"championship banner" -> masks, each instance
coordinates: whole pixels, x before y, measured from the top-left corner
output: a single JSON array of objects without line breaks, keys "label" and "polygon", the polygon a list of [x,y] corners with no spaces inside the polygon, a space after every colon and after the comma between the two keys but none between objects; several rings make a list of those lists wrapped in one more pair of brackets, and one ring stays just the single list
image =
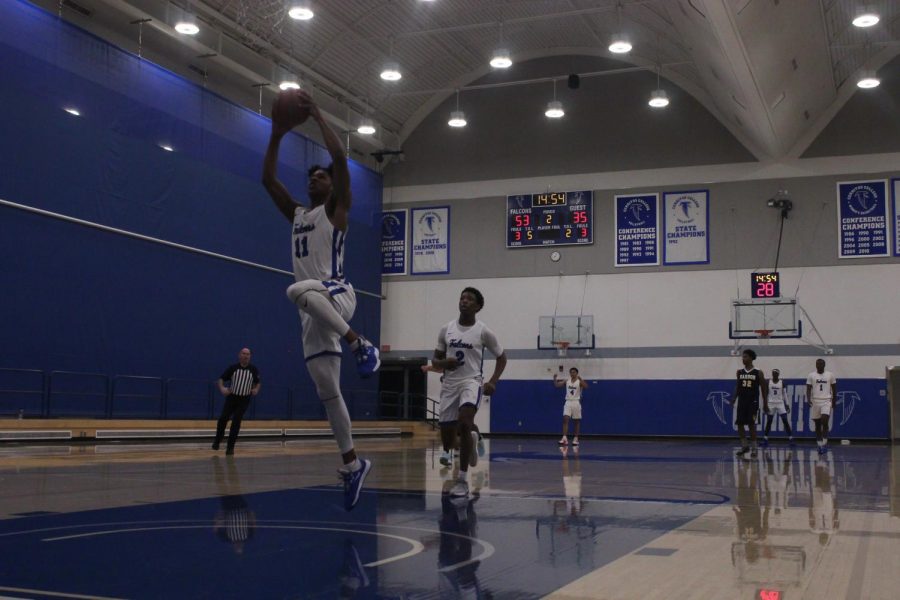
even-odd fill
[{"label": "championship banner", "polygon": [[382,211],[381,228],[382,275],[407,275],[407,264],[406,260],[407,250],[407,209]]},{"label": "championship banner", "polygon": [[659,193],[635,195],[615,195],[615,228],[616,250],[615,267],[659,265],[658,241],[659,237]]},{"label": "championship banner", "polygon": [[439,274],[449,274],[449,215],[450,207],[444,206],[411,210],[412,236],[412,275]]},{"label": "championship banner", "polygon": [[892,180],[893,195],[892,193],[893,201],[894,238],[894,252],[895,256],[900,256],[900,178],[896,178]]},{"label": "championship banner", "polygon": [[663,247],[663,265],[694,264],[709,264],[709,193],[707,189],[681,192],[665,192],[663,198],[663,209],[665,237]]},{"label": "championship banner", "polygon": [[888,220],[887,180],[867,181],[839,182],[837,186],[838,202],[839,258],[855,258],[882,257],[890,255]]}]

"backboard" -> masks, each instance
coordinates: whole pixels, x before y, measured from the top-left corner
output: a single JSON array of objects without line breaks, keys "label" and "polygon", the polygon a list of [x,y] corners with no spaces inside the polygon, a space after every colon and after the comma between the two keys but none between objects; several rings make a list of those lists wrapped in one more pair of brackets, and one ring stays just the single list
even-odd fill
[{"label": "backboard", "polygon": [[796,298],[767,298],[765,299],[742,299],[732,300],[731,307],[731,320],[729,324],[729,338],[734,339],[747,339],[760,337],[758,331],[767,330],[771,338],[802,338],[802,322],[799,317],[800,313]]},{"label": "backboard", "polygon": [[569,342],[569,349],[595,349],[595,339],[592,315],[580,315],[578,316],[543,316],[539,317],[538,349],[557,349],[558,342]]}]

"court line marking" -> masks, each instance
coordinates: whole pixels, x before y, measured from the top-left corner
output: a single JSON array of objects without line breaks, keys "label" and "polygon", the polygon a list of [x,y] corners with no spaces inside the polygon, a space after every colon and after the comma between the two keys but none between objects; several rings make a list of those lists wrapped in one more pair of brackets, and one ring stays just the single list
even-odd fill
[{"label": "court line marking", "polygon": [[[257,524],[255,528],[264,529],[290,529],[324,531],[330,531],[359,534],[396,539],[410,544],[411,549],[407,552],[377,561],[365,564],[364,567],[377,567],[411,557],[424,552],[425,548],[422,543],[407,537],[379,532],[341,528],[288,525],[261,525]],[[50,542],[63,541],[108,535],[149,531],[156,531],[180,529],[209,529],[209,524],[202,525],[172,525],[156,527],[148,527],[97,531],[42,539],[41,542]]]},{"label": "court line marking", "polygon": [[[477,542],[483,549],[482,554],[462,562],[447,566],[437,570],[440,572],[448,572],[462,567],[472,563],[488,559],[495,554],[496,550],[492,544],[479,538],[451,532],[443,532],[439,530],[408,526],[380,523],[372,527],[387,527],[397,529],[416,531],[442,535],[448,535]],[[334,524],[341,522],[327,521],[282,520],[273,520],[269,522],[306,523],[319,523]],[[373,563],[363,566],[378,566]]]},{"label": "court line marking", "polygon": [[[59,541],[120,533],[173,529],[207,529],[210,523],[194,520],[164,520],[162,521],[141,521],[83,524],[4,533],[0,537],[93,527],[169,523],[204,523],[200,525],[171,525],[98,531],[41,539],[45,542]],[[291,525],[263,525],[258,523],[257,528],[280,529],[301,529],[345,532],[394,538],[408,543],[413,547],[409,552],[366,564],[365,567],[376,567],[408,558],[424,552],[424,545],[417,541],[407,537],[379,532],[341,528]],[[455,533],[425,528],[380,523],[371,527],[384,527],[457,537],[478,543],[484,549],[481,554],[465,561],[444,567],[438,571],[443,572],[451,571],[475,562],[485,560],[497,553],[494,545],[482,539]],[[275,519],[260,522],[292,524],[297,523],[330,524],[345,524],[342,522],[334,521],[282,520]]]},{"label": "court line marking", "polygon": [[70,598],[82,600],[124,600],[124,599],[102,596],[86,595],[40,590],[28,588],[23,588],[0,586],[0,591],[9,592],[14,592],[32,594],[39,594],[47,596],[51,596],[65,598]]}]

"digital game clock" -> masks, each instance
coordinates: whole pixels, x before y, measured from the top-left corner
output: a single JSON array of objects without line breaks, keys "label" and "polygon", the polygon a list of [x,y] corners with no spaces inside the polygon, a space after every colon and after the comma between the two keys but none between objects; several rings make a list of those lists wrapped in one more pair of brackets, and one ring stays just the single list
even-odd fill
[{"label": "digital game clock", "polygon": [[779,272],[757,273],[755,272],[751,274],[751,297],[755,299],[781,298]]}]

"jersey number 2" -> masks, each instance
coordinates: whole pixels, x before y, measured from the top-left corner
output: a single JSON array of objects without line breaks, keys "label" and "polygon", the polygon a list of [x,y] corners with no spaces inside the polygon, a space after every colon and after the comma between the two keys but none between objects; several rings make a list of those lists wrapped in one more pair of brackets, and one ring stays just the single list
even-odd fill
[{"label": "jersey number 2", "polygon": [[305,235],[304,237],[295,239],[295,256],[298,258],[302,258],[308,256],[307,238]]},{"label": "jersey number 2", "polygon": [[464,364],[464,358],[465,356],[463,351],[456,351],[455,356],[457,361],[457,365],[460,366]]}]

